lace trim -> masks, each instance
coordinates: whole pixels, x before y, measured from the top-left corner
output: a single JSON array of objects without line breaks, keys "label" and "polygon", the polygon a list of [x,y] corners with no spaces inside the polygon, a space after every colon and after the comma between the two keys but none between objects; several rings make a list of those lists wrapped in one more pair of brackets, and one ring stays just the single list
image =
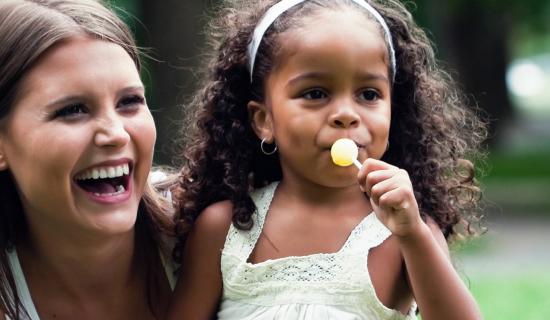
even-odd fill
[{"label": "lace trim", "polygon": [[[321,253],[304,256],[293,256],[270,260],[255,264],[248,263],[247,261],[255,246],[260,234],[278,183],[275,182],[250,194],[257,208],[253,215],[254,227],[248,231],[242,231],[230,226],[222,254],[221,269],[223,277],[223,299],[235,300],[253,304],[269,306],[290,303],[315,303],[327,305],[354,305],[363,310],[372,310],[385,319],[409,319],[414,312],[414,305],[408,317],[386,307],[378,300],[368,272],[368,253],[370,249],[379,245],[391,235],[390,231],[381,223],[374,213],[369,214],[356,226],[341,249],[334,253]],[[361,313],[369,315],[369,311]]]}]

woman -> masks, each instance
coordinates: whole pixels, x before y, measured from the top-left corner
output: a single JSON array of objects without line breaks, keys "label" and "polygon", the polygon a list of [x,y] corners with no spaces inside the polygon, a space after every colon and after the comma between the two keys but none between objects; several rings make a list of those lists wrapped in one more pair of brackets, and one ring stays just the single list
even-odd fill
[{"label": "woman", "polygon": [[0,319],[74,319],[76,315],[86,319],[151,319],[163,317],[171,290],[171,273],[164,263],[162,243],[171,228],[168,212],[169,202],[157,195],[147,182],[151,166],[156,133],[154,123],[145,101],[144,88],[139,76],[140,64],[137,48],[127,26],[112,12],[95,0],[1,0],[0,8]]}]

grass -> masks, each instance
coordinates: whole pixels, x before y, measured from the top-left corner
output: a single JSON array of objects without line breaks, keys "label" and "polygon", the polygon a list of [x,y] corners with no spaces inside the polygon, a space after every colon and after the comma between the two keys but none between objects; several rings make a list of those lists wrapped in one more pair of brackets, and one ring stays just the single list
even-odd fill
[{"label": "grass", "polygon": [[479,304],[485,319],[490,320],[546,320],[550,319],[550,274],[541,272],[536,274],[514,275],[486,276],[474,279],[470,278],[470,289]]}]

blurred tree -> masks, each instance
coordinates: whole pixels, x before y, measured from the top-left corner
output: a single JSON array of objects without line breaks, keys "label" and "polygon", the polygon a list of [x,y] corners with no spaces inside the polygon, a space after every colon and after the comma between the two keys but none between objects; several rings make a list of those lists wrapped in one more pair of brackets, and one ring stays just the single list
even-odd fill
[{"label": "blurred tree", "polygon": [[203,28],[206,21],[205,14],[214,1],[196,0],[164,0],[160,1],[142,0],[110,0],[114,5],[122,8],[139,19],[127,19],[137,36],[139,45],[144,48],[150,59],[145,59],[145,70],[143,76],[148,92],[148,103],[155,118],[157,129],[157,143],[155,149],[155,164],[173,164],[179,160],[175,158],[175,150],[178,146],[176,139],[179,135],[183,109],[183,104],[192,93],[195,78],[192,69],[199,64],[200,52],[204,42],[203,33]]},{"label": "blurred tree", "polygon": [[[429,30],[438,50],[438,58],[443,60],[453,75],[463,86],[464,91],[472,96],[474,102],[487,112],[492,121],[491,134],[498,137],[498,129],[514,116],[514,110],[509,100],[505,82],[505,72],[511,57],[511,41],[513,33],[521,29],[528,33],[535,33],[550,29],[550,1],[546,0],[418,0],[414,1],[402,0],[409,7],[420,23]],[[154,112],[157,123],[158,134],[155,161],[162,164],[170,164],[173,156],[172,144],[183,112],[180,106],[192,92],[195,78],[191,70],[198,64],[200,51],[204,44],[203,29],[207,10],[220,0],[110,0],[117,5],[122,6],[141,19],[146,28],[136,28],[140,45],[152,48],[152,56],[159,61],[149,61],[149,104]]]},{"label": "blurred tree", "polygon": [[439,50],[438,57],[448,63],[453,75],[462,85],[465,92],[472,95],[475,103],[485,110],[491,121],[490,132],[491,136],[490,143],[495,143],[499,135],[500,129],[514,117],[514,110],[509,99],[505,79],[507,67],[511,59],[511,42],[517,30],[526,30],[531,33],[542,32],[549,29],[550,6],[548,0],[449,0],[445,1],[433,0],[416,0],[417,8],[414,13],[418,20],[431,31],[436,46]]},{"label": "blurred tree", "polygon": [[165,0],[161,1],[141,0],[141,7],[144,14],[142,19],[149,33],[144,39],[144,44],[153,48],[153,57],[160,60],[150,65],[153,92],[151,105],[153,110],[159,111],[155,114],[158,134],[155,159],[157,163],[173,164],[174,155],[174,138],[178,136],[181,127],[182,109],[183,104],[194,89],[193,85],[195,78],[192,70],[199,62],[199,54],[204,42],[203,33],[204,17],[209,1],[201,0]]}]

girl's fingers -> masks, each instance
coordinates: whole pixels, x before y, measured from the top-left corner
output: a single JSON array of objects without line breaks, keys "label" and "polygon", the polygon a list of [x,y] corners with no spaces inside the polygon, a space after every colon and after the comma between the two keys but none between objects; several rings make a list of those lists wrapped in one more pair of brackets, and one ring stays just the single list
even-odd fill
[{"label": "girl's fingers", "polygon": [[395,175],[395,171],[393,170],[380,170],[376,171],[373,171],[369,173],[366,177],[365,182],[361,185],[364,186],[364,190],[367,194],[367,195],[371,196],[371,191],[372,187],[382,182],[391,178]]},{"label": "girl's fingers", "polygon": [[363,164],[362,168],[368,176],[370,172],[378,170],[394,169],[398,169],[398,168],[394,166],[383,161],[371,158],[369,158],[363,162]]},{"label": "girl's fingers", "polygon": [[368,175],[372,172],[383,170],[398,170],[398,168],[385,162],[375,159],[369,158],[364,161],[362,166],[358,174],[358,180],[360,185],[364,188],[366,181]]},{"label": "girl's fingers", "polygon": [[379,199],[385,194],[396,189],[401,189],[408,194],[413,195],[412,185],[409,177],[407,173],[403,170],[397,169],[399,170],[383,170],[372,172],[368,175],[367,182],[371,179],[377,182],[367,186],[366,193],[374,200],[377,205],[379,205]]},{"label": "girl's fingers", "polygon": [[392,178],[385,180],[373,186],[370,190],[370,196],[376,205],[380,206],[379,199],[385,195],[385,194],[397,189],[401,188],[403,186],[395,178]]},{"label": "girl's fingers", "polygon": [[382,208],[391,208],[397,211],[406,210],[410,207],[411,201],[409,201],[410,193],[406,188],[401,187],[397,187],[382,194],[378,199],[377,205]]}]

